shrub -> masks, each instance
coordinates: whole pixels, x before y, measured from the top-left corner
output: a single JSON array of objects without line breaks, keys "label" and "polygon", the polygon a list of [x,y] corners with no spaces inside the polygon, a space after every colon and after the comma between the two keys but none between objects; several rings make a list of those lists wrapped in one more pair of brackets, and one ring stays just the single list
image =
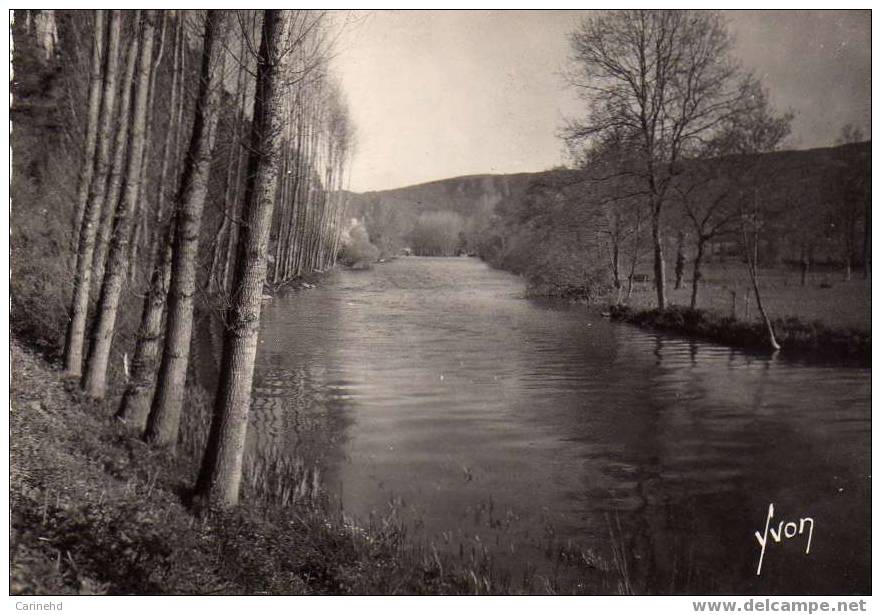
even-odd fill
[{"label": "shrub", "polygon": [[529,295],[552,297],[593,302],[597,301],[612,291],[607,272],[603,267],[596,266],[593,261],[580,251],[570,250],[559,245],[545,246],[538,247],[533,255],[534,260],[525,270]]},{"label": "shrub", "polygon": [[364,266],[368,266],[379,258],[379,249],[371,243],[369,237],[365,228],[360,225],[356,225],[349,230],[348,235],[345,239],[339,255],[340,262],[351,267]]}]

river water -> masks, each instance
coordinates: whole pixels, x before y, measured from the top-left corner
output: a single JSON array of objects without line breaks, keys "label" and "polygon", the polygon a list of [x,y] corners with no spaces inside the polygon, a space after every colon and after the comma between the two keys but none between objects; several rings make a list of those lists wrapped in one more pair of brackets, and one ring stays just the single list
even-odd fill
[{"label": "river water", "polygon": [[[579,306],[525,299],[522,280],[470,258],[404,258],[364,271],[333,272],[315,289],[276,298],[265,304],[249,436],[251,448],[295,457],[320,469],[321,481],[334,503],[361,523],[392,518],[406,525],[413,539],[464,558],[478,550],[514,575],[524,570],[552,578],[586,569],[560,567],[561,552],[614,571],[639,593],[838,594],[870,593],[870,370],[788,363],[613,323]],[[764,535],[771,503],[774,507],[760,576],[756,572],[761,550],[755,531]]]}]

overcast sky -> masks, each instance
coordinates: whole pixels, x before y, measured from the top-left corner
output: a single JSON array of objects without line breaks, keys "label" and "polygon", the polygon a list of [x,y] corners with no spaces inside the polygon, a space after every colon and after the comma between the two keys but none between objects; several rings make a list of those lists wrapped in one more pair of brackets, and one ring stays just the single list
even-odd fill
[{"label": "overcast sky", "polygon": [[[567,37],[581,15],[571,11],[377,11],[362,14],[342,31],[335,62],[356,125],[358,145],[351,172],[351,189],[358,191],[385,189],[467,174],[539,171],[564,162],[563,149],[557,134],[566,117],[578,116],[581,105],[560,75],[569,57]],[[745,66],[763,78],[778,109],[790,108],[797,112],[791,146],[801,149],[833,144],[843,124],[853,122],[868,135],[870,126],[870,13],[841,11],[735,11],[726,13],[736,39],[735,54]]]}]

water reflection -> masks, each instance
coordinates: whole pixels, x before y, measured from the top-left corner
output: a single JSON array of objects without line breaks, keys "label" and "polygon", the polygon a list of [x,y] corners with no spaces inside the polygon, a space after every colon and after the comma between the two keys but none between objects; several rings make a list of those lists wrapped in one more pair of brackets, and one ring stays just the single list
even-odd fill
[{"label": "water reflection", "polygon": [[[549,569],[547,551],[572,543],[609,555],[614,544],[626,559],[634,590],[651,593],[852,593],[869,591],[869,370],[790,365],[699,342],[671,338],[611,323],[578,307],[524,300],[520,280],[470,259],[413,259],[398,260],[370,271],[335,273],[319,288],[270,302],[265,306],[250,435],[250,450],[297,456],[322,470],[323,484],[350,514],[363,519],[393,511],[407,519],[416,534],[450,551],[478,543],[505,565]],[[759,549],[752,532],[762,528],[770,501],[786,518],[811,515],[818,523],[809,557],[795,543],[770,546],[761,578],[754,574]]]}]

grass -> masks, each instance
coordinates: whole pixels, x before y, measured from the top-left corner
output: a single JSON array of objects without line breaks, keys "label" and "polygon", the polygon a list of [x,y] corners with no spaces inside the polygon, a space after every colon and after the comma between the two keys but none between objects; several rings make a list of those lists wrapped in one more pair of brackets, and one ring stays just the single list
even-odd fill
[{"label": "grass", "polygon": [[[765,324],[758,320],[746,321],[707,310],[693,309],[672,305],[664,309],[634,309],[628,306],[611,306],[610,313],[612,319],[682,335],[687,335],[732,346],[770,352]],[[842,327],[829,327],[821,322],[805,322],[794,317],[771,319],[776,338],[782,349],[781,354],[793,358],[814,358],[824,361],[831,359],[868,366],[871,360],[871,335],[857,329]]]},{"label": "grass", "polygon": [[[846,282],[841,271],[817,272],[809,274],[806,286],[801,287],[799,270],[780,268],[759,270],[759,286],[766,309],[772,318],[796,318],[805,322],[821,322],[828,327],[845,327],[871,333],[871,280],[863,280],[861,272],[854,272],[852,279]],[[740,263],[708,264],[703,271],[704,280],[698,292],[698,308],[732,316],[732,291],[736,292],[735,316],[742,320],[754,320],[758,314],[746,266]],[[653,281],[636,285],[628,306],[639,309],[651,309],[657,305]],[[672,273],[668,271],[668,302],[673,305],[689,306],[691,297],[691,273],[688,269],[681,289],[674,289]]]},{"label": "grass", "polygon": [[[784,356],[842,362],[866,366],[871,363],[871,283],[858,275],[847,281],[840,272],[812,273],[802,287],[799,272],[785,269],[760,270],[759,285],[762,298]],[[613,319],[677,334],[691,336],[732,346],[764,351],[769,350],[766,331],[757,308],[751,282],[744,265],[734,264],[708,266],[705,271],[705,283],[699,288],[698,309],[690,310],[691,289],[690,280],[685,281],[679,290],[668,284],[668,308],[657,310],[655,290],[651,281],[639,284],[624,305],[611,307],[610,312]]]},{"label": "grass", "polygon": [[10,592],[19,595],[100,594],[457,594],[612,593],[630,584],[620,580],[614,566],[591,554],[571,547],[558,562],[561,574],[550,577],[527,573],[515,578],[494,564],[492,553],[466,545],[460,557],[412,537],[393,515],[371,518],[366,525],[356,524],[341,511],[329,511],[321,491],[319,473],[296,460],[272,458],[249,462],[244,481],[244,505],[231,512],[193,515],[183,503],[195,476],[207,408],[205,394],[195,390],[188,394],[186,417],[176,458],[151,448],[113,419],[113,403],[94,403],[80,397],[74,383],[63,380],[58,369],[13,338],[11,345],[10,466]]}]

